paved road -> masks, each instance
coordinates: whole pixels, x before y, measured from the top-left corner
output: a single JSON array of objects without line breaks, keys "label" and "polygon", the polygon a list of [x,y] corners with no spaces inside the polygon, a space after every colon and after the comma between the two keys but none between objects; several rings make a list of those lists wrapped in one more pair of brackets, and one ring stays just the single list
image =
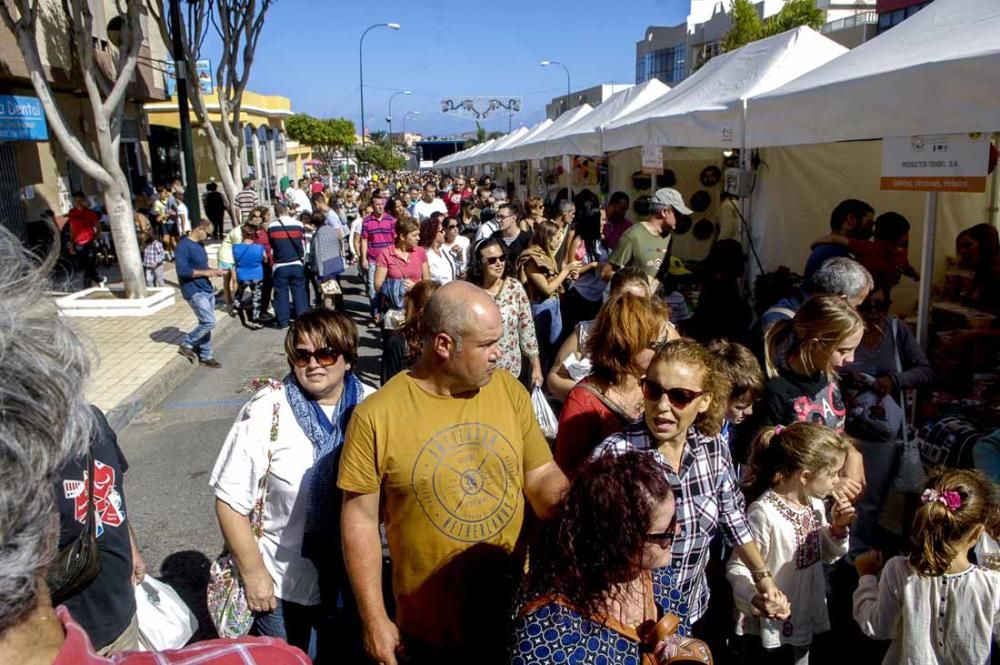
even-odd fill
[{"label": "paved road", "polygon": [[[160,405],[141,414],[118,437],[131,467],[126,476],[126,493],[130,517],[150,573],[174,586],[198,615],[202,625],[197,638],[213,636],[204,609],[204,592],[209,565],[222,548],[222,540],[214,514],[213,497],[208,481],[215,459],[236,414],[249,395],[242,390],[252,378],[266,376],[281,378],[288,372],[283,350],[284,332],[265,328],[255,332],[240,328],[215,351],[223,366],[222,370],[194,369],[185,381],[161,401]],[[378,386],[378,348],[375,331],[365,328],[366,301],[359,282],[353,278],[344,280],[348,308],[360,324],[362,350],[359,366],[363,380]]]}]

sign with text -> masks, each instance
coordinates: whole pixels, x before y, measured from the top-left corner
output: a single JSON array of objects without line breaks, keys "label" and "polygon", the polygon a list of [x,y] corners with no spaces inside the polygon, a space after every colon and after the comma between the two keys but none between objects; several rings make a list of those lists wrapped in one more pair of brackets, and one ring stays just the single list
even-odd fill
[{"label": "sign with text", "polygon": [[44,110],[39,99],[35,97],[12,95],[0,95],[0,141],[48,141],[47,123]]},{"label": "sign with text", "polygon": [[[196,63],[197,82],[203,94],[212,94],[214,90],[210,60],[198,60]],[[168,62],[165,66],[166,92],[169,97],[176,96],[176,83],[175,66],[174,62]]]},{"label": "sign with text", "polygon": [[641,150],[641,172],[653,175],[663,175],[663,158],[662,147],[658,145],[644,145]]},{"label": "sign with text", "polygon": [[888,137],[883,139],[881,190],[957,192],[985,192],[989,155],[989,145],[986,133],[962,134],[919,135],[910,137]]}]

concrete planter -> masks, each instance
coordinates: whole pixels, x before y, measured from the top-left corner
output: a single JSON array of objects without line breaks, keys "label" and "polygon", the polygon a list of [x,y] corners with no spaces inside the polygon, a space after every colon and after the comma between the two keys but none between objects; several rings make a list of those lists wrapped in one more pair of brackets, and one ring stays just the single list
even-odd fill
[{"label": "concrete planter", "polygon": [[138,299],[127,299],[123,288],[110,288],[92,287],[55,300],[61,316],[70,317],[141,317],[148,316],[171,306],[176,302],[175,296],[176,290],[171,287],[147,287],[147,297]]}]

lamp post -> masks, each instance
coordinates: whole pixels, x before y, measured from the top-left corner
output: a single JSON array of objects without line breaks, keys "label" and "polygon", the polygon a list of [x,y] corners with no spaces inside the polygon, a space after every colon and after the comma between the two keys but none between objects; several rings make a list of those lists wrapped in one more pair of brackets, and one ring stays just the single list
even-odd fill
[{"label": "lamp post", "polygon": [[393,30],[399,30],[401,26],[399,23],[378,23],[368,27],[362,34],[359,41],[359,62],[360,84],[361,112],[361,141],[362,147],[365,143],[365,122],[364,99],[363,59],[363,44],[365,36],[373,29],[380,27],[386,27]]},{"label": "lamp post", "polygon": [[564,69],[566,76],[567,87],[566,104],[566,108],[563,110],[567,110],[570,108],[571,100],[571,84],[570,73],[568,69],[565,65],[558,61],[542,60],[539,64],[544,67],[552,65],[558,65]]},{"label": "lamp post", "polygon": [[389,102],[389,107],[387,119],[389,130],[389,139],[390,145],[392,142],[392,101],[396,96],[401,95],[411,95],[413,91],[407,90],[398,91],[390,95]]}]

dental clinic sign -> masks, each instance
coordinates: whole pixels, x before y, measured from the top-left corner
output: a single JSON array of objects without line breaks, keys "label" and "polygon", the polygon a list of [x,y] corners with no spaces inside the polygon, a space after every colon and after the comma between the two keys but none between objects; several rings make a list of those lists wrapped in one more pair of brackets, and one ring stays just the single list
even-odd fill
[{"label": "dental clinic sign", "polygon": [[887,137],[883,139],[881,190],[956,192],[984,192],[989,160],[989,145],[986,133],[965,133],[957,134],[921,135],[906,137]]},{"label": "dental clinic sign", "polygon": [[0,95],[0,141],[48,141],[48,135],[47,124],[45,114],[39,99],[34,97],[10,95]]}]

